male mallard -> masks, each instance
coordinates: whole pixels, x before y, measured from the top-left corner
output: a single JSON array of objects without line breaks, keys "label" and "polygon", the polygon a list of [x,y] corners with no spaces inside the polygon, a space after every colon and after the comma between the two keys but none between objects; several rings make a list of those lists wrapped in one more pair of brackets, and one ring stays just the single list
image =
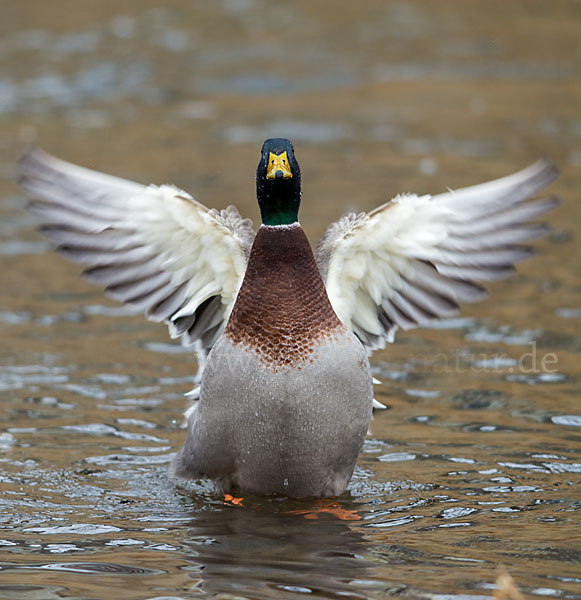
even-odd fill
[{"label": "male mallard", "polygon": [[188,438],[173,463],[176,475],[188,478],[211,477],[222,494],[236,487],[258,494],[281,494],[293,497],[339,495],[346,489],[373,412],[372,379],[367,354],[391,341],[397,328],[409,329],[455,313],[460,303],[481,300],[487,292],[475,282],[501,280],[514,271],[514,264],[532,252],[520,243],[546,233],[546,225],[525,223],[555,207],[556,199],[526,200],[556,177],[557,169],[547,160],[540,160],[524,170],[498,180],[433,196],[400,195],[369,213],[349,214],[329,226],[314,255],[297,218],[301,196],[300,171],[291,142],[285,139],[267,139],[262,148],[256,178],[262,224],[257,235],[233,205],[221,211],[206,208],[187,193],[170,185],[148,187],[63,162],[35,148],[21,158],[21,184],[36,200],[29,209],[43,219],[42,233],[58,244],[58,250],[68,258],[89,265],[83,274],[89,281],[105,286],[108,296],[144,310],[148,319],[167,322],[171,334],[197,350],[203,370],[200,389],[192,392],[193,405],[188,412]]}]

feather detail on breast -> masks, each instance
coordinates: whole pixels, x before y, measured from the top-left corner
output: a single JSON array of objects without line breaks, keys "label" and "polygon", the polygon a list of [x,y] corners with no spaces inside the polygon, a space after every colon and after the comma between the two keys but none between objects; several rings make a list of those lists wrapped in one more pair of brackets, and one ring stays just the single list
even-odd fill
[{"label": "feather detail on breast", "polygon": [[289,227],[261,227],[257,235],[251,252],[245,277],[235,304],[225,334],[237,344],[243,344],[260,354],[264,361],[279,365],[291,365],[306,359],[310,353],[315,342],[340,327],[341,323],[335,314],[329,300],[308,241],[299,224]]}]

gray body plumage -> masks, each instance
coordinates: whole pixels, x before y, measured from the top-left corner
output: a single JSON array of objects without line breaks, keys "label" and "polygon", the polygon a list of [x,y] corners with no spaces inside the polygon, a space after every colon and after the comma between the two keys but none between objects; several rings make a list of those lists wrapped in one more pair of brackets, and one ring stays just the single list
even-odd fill
[{"label": "gray body plumage", "polygon": [[220,492],[226,492],[238,486],[257,494],[276,493],[294,497],[339,495],[346,488],[369,425],[372,407],[372,379],[365,350],[353,334],[342,328],[313,348],[312,355],[297,368],[277,369],[264,363],[254,350],[235,344],[224,334],[211,350],[203,375],[200,398],[189,420],[187,440],[173,463],[176,475],[183,477],[208,477],[214,480]]}]

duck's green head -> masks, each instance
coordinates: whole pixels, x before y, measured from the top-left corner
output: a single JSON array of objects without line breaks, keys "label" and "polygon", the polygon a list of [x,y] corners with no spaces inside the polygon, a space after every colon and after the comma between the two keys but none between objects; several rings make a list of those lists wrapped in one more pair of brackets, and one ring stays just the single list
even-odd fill
[{"label": "duck's green head", "polygon": [[261,212],[263,225],[283,225],[297,222],[301,195],[301,180],[300,169],[294,155],[294,149],[289,139],[279,138],[270,138],[265,141],[262,147],[260,161],[257,168],[256,180],[257,188],[257,197]]}]

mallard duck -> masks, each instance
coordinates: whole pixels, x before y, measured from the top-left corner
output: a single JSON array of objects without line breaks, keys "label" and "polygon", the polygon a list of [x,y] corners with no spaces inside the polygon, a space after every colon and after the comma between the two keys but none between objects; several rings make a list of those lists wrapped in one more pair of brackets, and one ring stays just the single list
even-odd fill
[{"label": "mallard duck", "polygon": [[170,185],[146,186],[63,162],[36,148],[22,157],[20,184],[35,200],[29,209],[44,221],[40,229],[68,259],[88,265],[83,277],[103,287],[110,297],[143,310],[150,320],[168,323],[171,336],[194,348],[200,361],[200,387],[189,394],[193,405],[188,411],[187,437],[172,466],[176,477],[212,479],[221,494],[237,489],[260,495],[275,494],[296,497],[340,495],[347,487],[372,416],[373,386],[368,354],[392,341],[397,328],[410,329],[457,313],[460,303],[480,301],[487,293],[479,283],[503,279],[514,271],[514,263],[531,255],[531,248],[521,243],[546,233],[547,225],[527,223],[556,206],[555,198],[528,199],[557,176],[557,170],[549,160],[540,160],[522,171],[494,181],[433,196],[399,195],[369,213],[348,214],[329,226],[314,254],[297,217],[301,198],[301,174],[291,141],[278,138],[264,141],[256,174],[257,197],[263,222],[257,233],[232,205],[223,210],[209,209],[185,192]]}]

